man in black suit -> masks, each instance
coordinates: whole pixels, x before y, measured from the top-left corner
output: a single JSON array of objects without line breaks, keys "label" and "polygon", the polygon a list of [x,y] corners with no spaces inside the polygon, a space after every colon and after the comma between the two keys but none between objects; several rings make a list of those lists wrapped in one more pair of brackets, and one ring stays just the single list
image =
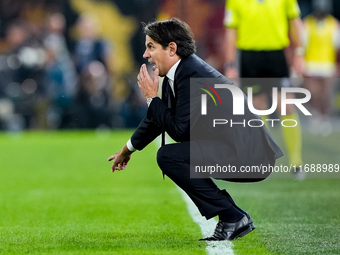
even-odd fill
[{"label": "man in black suit", "polygon": [[[146,49],[143,57],[153,64],[154,78],[149,77],[145,63],[143,64],[137,77],[138,84],[148,104],[147,116],[140,124],[126,145],[118,152],[110,157],[109,161],[113,160],[112,171],[125,169],[132,154],[135,150],[141,150],[163,132],[163,145],[157,153],[157,162],[164,174],[174,181],[177,185],[185,191],[196,205],[203,216],[208,219],[218,215],[219,220],[213,236],[200,240],[234,240],[247,234],[255,228],[252,220],[248,213],[237,206],[227,191],[219,189],[209,176],[202,176],[207,178],[190,178],[195,164],[203,165],[216,164],[229,164],[239,167],[243,165],[258,165],[267,164],[273,166],[276,158],[283,155],[280,149],[273,140],[263,124],[256,128],[241,125],[215,128],[207,126],[207,116],[200,115],[201,109],[200,98],[195,90],[190,93],[190,78],[218,78],[221,84],[232,84],[229,80],[194,54],[196,48],[192,32],[187,24],[177,19],[171,19],[166,21],[149,23],[143,27],[146,35]],[[232,93],[226,89],[221,91],[227,119],[235,118],[232,113]],[[259,181],[252,176],[243,174],[226,174],[222,179],[230,181]],[[245,105],[245,112],[242,118],[246,121],[251,120],[260,123],[260,117],[253,115]],[[168,133],[177,143],[164,145],[164,132]],[[157,96],[159,76],[164,78],[162,89],[162,99]],[[269,173],[265,176],[261,176],[260,180],[266,178]]]}]

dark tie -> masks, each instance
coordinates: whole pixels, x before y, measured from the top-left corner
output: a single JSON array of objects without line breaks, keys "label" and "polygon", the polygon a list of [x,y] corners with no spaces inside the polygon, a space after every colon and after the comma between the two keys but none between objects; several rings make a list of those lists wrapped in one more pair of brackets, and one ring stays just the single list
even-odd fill
[{"label": "dark tie", "polygon": [[170,109],[175,110],[175,98],[169,82],[169,81],[168,79],[166,87],[167,89],[166,88],[167,99],[168,103],[167,104]]},{"label": "dark tie", "polygon": [[[171,87],[169,83],[168,77],[165,77],[163,83],[163,90],[165,90],[163,94],[164,100],[164,102],[166,102],[168,107],[171,109],[173,109],[175,105],[174,101],[175,99],[175,98],[172,91]],[[162,144],[160,145],[164,146],[165,144],[165,130],[163,130],[162,133]],[[165,179],[165,176],[163,171],[163,179]]]},{"label": "dark tie", "polygon": [[[165,76],[163,83],[163,87],[164,91],[163,96],[164,97],[163,101],[167,104],[170,109],[172,108],[172,101],[171,94],[173,97],[172,93],[171,88],[170,86],[168,77]],[[166,145],[165,144],[165,130],[163,130],[162,135],[162,146]]]},{"label": "dark tie", "polygon": [[[169,83],[168,77],[165,77],[163,83],[163,89],[166,91],[163,94],[165,101],[163,102],[166,102],[168,107],[171,109],[173,109],[174,101],[175,98],[174,97],[171,87]],[[162,146],[166,145],[165,144],[165,132],[163,129],[162,136]]]}]

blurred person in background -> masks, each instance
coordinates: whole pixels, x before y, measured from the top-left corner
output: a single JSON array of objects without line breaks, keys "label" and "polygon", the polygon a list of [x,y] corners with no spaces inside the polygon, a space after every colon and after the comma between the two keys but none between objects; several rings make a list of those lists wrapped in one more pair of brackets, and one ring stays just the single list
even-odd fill
[{"label": "blurred person in background", "polygon": [[99,25],[95,17],[88,14],[84,14],[78,19],[77,29],[79,38],[75,43],[74,61],[76,65],[76,69],[79,76],[77,106],[78,127],[83,128],[95,128],[110,125],[108,108],[108,104],[110,95],[111,78],[108,66],[109,46],[105,40],[99,36]]},{"label": "blurred person in background", "polygon": [[[52,49],[56,52],[56,57],[62,61],[66,61],[65,65],[70,65],[69,63],[71,60],[70,53],[67,47],[64,33],[66,22],[64,15],[60,13],[51,13],[47,18],[47,24],[45,28],[45,30],[42,37],[43,37],[43,42],[45,47],[48,48]],[[74,68],[72,63],[72,69]]]},{"label": "blurred person in background", "polygon": [[[247,87],[252,87],[253,91],[253,104],[256,110],[269,110],[268,103],[272,95],[272,87],[278,87],[278,103],[277,111],[281,120],[292,119],[299,123],[299,122],[299,118],[294,105],[287,105],[287,115],[281,115],[281,99],[280,86],[291,86],[288,79],[290,75],[288,66],[284,51],[284,48],[288,46],[290,42],[288,35],[290,33],[295,49],[295,54],[293,64],[293,69],[298,75],[302,75],[304,68],[304,61],[303,57],[304,51],[302,43],[302,22],[300,18],[300,10],[296,0],[227,0],[224,24],[226,28],[226,61],[224,66],[226,77],[230,79],[241,78],[278,78],[276,85],[272,82],[258,85],[253,79],[242,79],[242,85],[247,93]],[[298,166],[302,165],[302,143],[301,126],[299,124],[295,127],[282,127],[283,135],[289,157],[290,164]],[[303,179],[306,174],[299,169],[291,174],[296,178]],[[237,68],[237,50],[239,50],[240,57],[239,62],[239,72]],[[287,98],[294,98],[294,95],[287,94]]]},{"label": "blurred person in background", "polygon": [[72,109],[76,95],[77,83],[77,76],[74,64],[72,60],[66,44],[64,33],[65,25],[65,19],[63,15],[59,13],[51,13],[48,18],[46,30],[43,37],[43,43],[46,49],[46,60],[44,85],[51,101],[48,109],[47,116],[48,128],[69,128],[75,126],[72,122]]},{"label": "blurred person in background", "polygon": [[110,78],[102,62],[96,61],[92,61],[83,72],[79,75],[79,83],[77,99],[77,105],[76,114],[77,122],[76,124],[78,128],[107,128],[111,126],[110,120],[112,116],[111,117],[110,111],[108,106],[110,93],[109,88],[109,82]]},{"label": "blurred person in background", "polygon": [[99,33],[100,27],[98,20],[90,14],[84,14],[80,16],[77,25],[77,33],[79,37],[75,44],[74,58],[76,65],[77,71],[80,75],[84,71],[85,71],[89,64],[94,61],[98,61],[102,63],[107,70],[108,68],[108,57],[110,53],[110,49],[108,43],[104,39],[100,37]]},{"label": "blurred person in background", "polygon": [[330,134],[332,131],[332,126],[329,120],[329,116],[331,104],[331,91],[333,79],[336,74],[337,64],[337,54],[340,44],[340,40],[339,21],[330,14],[332,10],[332,0],[313,0],[313,13],[309,15],[304,19],[305,31],[305,61],[306,65],[305,76],[306,77],[304,85],[311,92],[312,96],[310,103],[311,104],[313,117],[310,126],[312,133],[320,133],[325,136]]},{"label": "blurred person in background", "polygon": [[31,34],[32,28],[31,23],[26,20],[16,19],[7,27],[5,40],[7,47],[6,57],[7,67],[7,84],[5,89],[15,104],[15,111],[20,113],[24,119],[24,123],[23,128],[46,128],[45,114],[46,115],[47,104],[45,99],[43,81],[45,57],[45,51],[43,46],[37,38],[35,33]]}]

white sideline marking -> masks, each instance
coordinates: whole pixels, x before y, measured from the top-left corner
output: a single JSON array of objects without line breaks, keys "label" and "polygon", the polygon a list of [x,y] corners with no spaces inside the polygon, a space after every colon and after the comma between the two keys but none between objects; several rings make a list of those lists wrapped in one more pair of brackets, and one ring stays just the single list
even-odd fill
[{"label": "white sideline marking", "polygon": [[[204,237],[207,237],[212,235],[216,226],[217,222],[214,218],[207,220],[204,217],[203,218],[195,205],[184,191],[179,188],[178,189],[187,205],[187,209],[194,222],[198,224]],[[232,247],[233,246],[232,242],[228,241],[209,241],[208,240],[206,249],[208,254],[211,255],[234,255]]]},{"label": "white sideline marking", "polygon": [[[176,186],[180,192],[187,206],[187,209],[194,222],[200,226],[203,237],[207,237],[212,235],[216,226],[217,222],[214,218],[207,220],[203,217],[202,217],[195,204],[191,200],[185,192],[177,186]],[[234,255],[232,247],[233,246],[232,242],[228,241],[206,241],[207,245],[206,250],[209,255]],[[161,136],[158,136],[154,141],[154,143],[158,148],[161,143]],[[174,142],[170,138],[168,135],[165,136],[166,144]]]}]

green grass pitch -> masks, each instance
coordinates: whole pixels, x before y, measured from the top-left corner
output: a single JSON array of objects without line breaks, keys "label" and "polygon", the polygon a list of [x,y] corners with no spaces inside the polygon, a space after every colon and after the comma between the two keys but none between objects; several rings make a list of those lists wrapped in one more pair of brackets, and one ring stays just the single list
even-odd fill
[{"label": "green grass pitch", "polygon": [[[206,254],[205,243],[197,241],[201,236],[199,227],[191,220],[184,203],[176,187],[167,177],[164,182],[155,160],[156,146],[150,145],[143,151],[134,154],[126,170],[112,173],[107,158],[122,147],[133,131],[115,131],[109,132],[31,132],[20,134],[0,133],[0,254]],[[250,234],[233,242],[234,254],[340,254],[340,179],[308,179],[301,182],[286,178],[271,178],[260,183],[248,184],[241,184],[218,181],[219,186],[228,189],[238,204],[251,214],[257,229]],[[323,140],[314,136],[304,136],[304,160],[310,162],[317,162],[339,163],[340,146],[338,142],[340,133],[336,132]],[[284,159],[278,163],[285,163]]]}]

